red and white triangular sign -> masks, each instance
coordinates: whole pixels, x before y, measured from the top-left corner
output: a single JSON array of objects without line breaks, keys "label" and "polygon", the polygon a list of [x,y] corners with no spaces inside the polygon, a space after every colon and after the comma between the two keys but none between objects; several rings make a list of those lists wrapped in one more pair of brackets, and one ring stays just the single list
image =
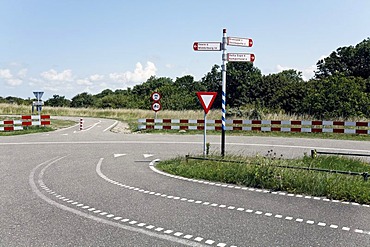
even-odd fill
[{"label": "red and white triangular sign", "polygon": [[217,93],[218,92],[196,92],[197,96],[204,110],[204,111],[206,115],[209,111],[216,97]]}]

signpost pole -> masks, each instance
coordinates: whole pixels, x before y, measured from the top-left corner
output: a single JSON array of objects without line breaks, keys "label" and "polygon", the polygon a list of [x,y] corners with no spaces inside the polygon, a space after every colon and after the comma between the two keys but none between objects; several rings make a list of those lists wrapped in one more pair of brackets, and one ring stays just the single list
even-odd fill
[{"label": "signpost pole", "polygon": [[227,59],[226,50],[227,38],[226,33],[226,29],[223,29],[222,48],[222,64],[221,68],[222,74],[222,128],[221,147],[221,156],[225,156],[225,147],[226,117],[226,65]]},{"label": "signpost pole", "polygon": [[205,112],[204,115],[204,137],[203,150],[203,154],[205,158],[207,154],[206,151],[206,130],[207,126],[206,121],[207,114]]}]

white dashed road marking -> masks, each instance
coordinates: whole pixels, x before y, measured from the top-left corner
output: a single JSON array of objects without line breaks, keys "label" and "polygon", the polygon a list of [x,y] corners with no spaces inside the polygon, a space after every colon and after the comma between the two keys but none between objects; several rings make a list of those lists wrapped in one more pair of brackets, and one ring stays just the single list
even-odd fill
[{"label": "white dashed road marking", "polygon": [[[49,166],[62,159],[63,158],[56,158],[40,164],[33,169],[29,176],[29,182],[33,190],[37,195],[50,204],[59,208],[76,214],[80,216],[84,217],[123,229],[136,232],[169,241],[189,246],[198,246],[211,245],[216,242],[212,240],[208,240],[204,241],[204,238],[198,236],[196,237],[190,234],[186,234],[169,229],[152,225],[127,218],[123,218],[123,216],[116,216],[115,214],[91,207],[80,202],[75,201],[71,199],[67,202],[62,199],[66,198],[49,189],[42,180],[44,172]],[[78,208],[79,210],[66,206],[48,198],[39,190],[35,182],[35,174],[37,169],[42,166],[44,166],[38,176],[38,184],[46,193],[55,197],[55,200],[59,200],[71,206]],[[97,214],[99,213],[100,217],[96,217],[88,213],[89,212]],[[124,226],[116,221],[126,223]],[[147,230],[142,229],[145,225]],[[96,210],[92,212],[91,209]],[[82,212],[86,210],[86,213]]]},{"label": "white dashed road marking", "polygon": [[[235,210],[237,212],[242,212],[253,213],[253,211],[255,215],[262,215],[268,217],[283,218],[283,216],[279,214],[274,215],[270,212],[264,212],[260,210],[245,209],[240,207],[230,206],[224,204],[210,203],[211,202],[204,203],[201,201],[192,199],[182,198],[178,201],[185,201],[189,203],[192,203],[205,206],[217,207],[221,209]],[[125,188],[133,189],[137,191],[144,190],[139,188],[131,187],[115,181],[109,178],[101,172],[101,166],[103,159],[102,157],[98,163],[96,167],[96,171],[99,176],[105,180],[118,186]],[[300,223],[305,223],[310,225],[314,225],[314,221],[309,220],[305,220],[301,218],[295,218],[291,216],[286,216],[284,219],[288,221],[294,221]],[[160,195],[165,198],[172,200],[180,197],[169,195],[165,195],[158,192],[150,192],[149,195],[154,195],[152,194]],[[327,227],[329,224],[322,222],[317,222],[317,226],[323,227]],[[367,233],[367,231],[357,229],[357,231],[353,230],[353,232],[358,233]],[[343,227],[342,230],[346,231],[350,231],[352,229],[347,227]],[[338,229],[338,227],[330,227],[333,229]],[[282,192],[279,194],[287,194]],[[331,226],[335,226],[337,225],[331,224]],[[153,166],[151,164],[151,169]]]}]

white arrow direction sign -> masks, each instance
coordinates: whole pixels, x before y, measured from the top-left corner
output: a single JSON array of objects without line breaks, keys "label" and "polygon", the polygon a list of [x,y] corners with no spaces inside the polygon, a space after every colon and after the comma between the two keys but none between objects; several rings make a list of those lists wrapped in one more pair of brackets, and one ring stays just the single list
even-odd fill
[{"label": "white arrow direction sign", "polygon": [[227,45],[234,46],[253,47],[253,40],[249,38],[230,37],[228,37],[227,40]]},{"label": "white arrow direction sign", "polygon": [[193,46],[194,51],[221,51],[221,42],[195,42],[194,41]]},{"label": "white arrow direction sign", "polygon": [[250,53],[228,53],[227,56],[227,61],[234,62],[238,61],[243,62],[254,62],[255,58],[255,55]]}]

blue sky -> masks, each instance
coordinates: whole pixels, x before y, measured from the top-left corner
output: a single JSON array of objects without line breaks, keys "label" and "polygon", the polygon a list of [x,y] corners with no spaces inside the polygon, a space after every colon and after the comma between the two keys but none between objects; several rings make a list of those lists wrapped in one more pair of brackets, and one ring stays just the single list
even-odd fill
[{"label": "blue sky", "polygon": [[56,94],[70,98],[83,92],[95,94],[105,89],[124,89],[144,82],[151,76],[176,78],[191,74],[196,80],[200,80],[216,64],[221,64],[221,52],[194,52],[192,46],[194,41],[221,41],[223,28],[227,29],[227,36],[252,38],[254,42],[253,48],[235,47],[227,46],[228,52],[250,52],[256,55],[255,65],[265,74],[275,73],[286,69],[293,68],[303,72],[304,79],[312,78],[316,62],[341,46],[355,45],[370,36],[370,1],[366,0],[311,0],[307,1],[287,0],[230,0],[226,1],[214,0],[146,0],[136,1],[114,0],[99,1],[94,0],[0,0],[0,97],[13,96],[25,98],[33,97],[33,91],[44,91],[44,101]]}]

